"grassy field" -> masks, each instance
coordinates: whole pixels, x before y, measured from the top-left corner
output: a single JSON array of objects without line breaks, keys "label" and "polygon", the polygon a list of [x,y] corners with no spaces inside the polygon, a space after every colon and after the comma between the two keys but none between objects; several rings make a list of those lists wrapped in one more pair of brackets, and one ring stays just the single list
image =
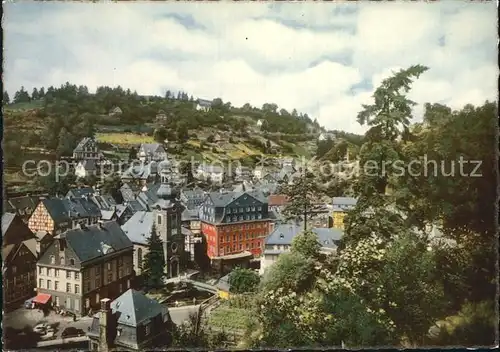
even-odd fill
[{"label": "grassy field", "polygon": [[152,136],[143,135],[131,133],[123,133],[114,132],[110,133],[97,133],[96,137],[99,142],[110,143],[116,145],[135,145],[143,143],[154,143],[154,140]]},{"label": "grassy field", "polygon": [[9,111],[24,110],[28,110],[41,108],[45,105],[44,104],[43,98],[42,100],[38,100],[24,103],[20,103],[10,104],[3,106],[5,110]]},{"label": "grassy field", "polygon": [[231,308],[225,305],[221,305],[221,306],[213,310],[210,315],[208,320],[208,324],[215,327],[229,330],[233,329],[244,330],[252,317],[248,310],[240,308]]}]

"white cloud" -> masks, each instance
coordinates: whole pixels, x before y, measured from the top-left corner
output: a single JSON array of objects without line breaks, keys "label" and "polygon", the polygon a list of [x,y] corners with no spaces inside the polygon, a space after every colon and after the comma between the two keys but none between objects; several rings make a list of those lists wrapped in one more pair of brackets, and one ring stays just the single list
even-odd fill
[{"label": "white cloud", "polygon": [[328,128],[360,132],[365,130],[355,121],[362,104],[371,102],[371,90],[394,70],[421,63],[431,68],[414,85],[410,97],[421,105],[414,110],[417,120],[421,115],[424,102],[441,102],[458,109],[467,103],[479,104],[488,99],[495,100],[497,88],[496,41],[496,9],[494,4],[443,2],[437,3],[344,3],[336,5],[317,3],[217,3],[126,4],[6,3],[4,19],[5,39],[5,86],[11,95],[23,84],[29,91],[35,86],[59,85],[67,81],[87,85],[91,90],[100,85],[120,85],[143,94],[163,94],[165,89],[186,91],[196,97],[211,98],[220,97],[238,107],[247,102],[259,106],[266,102],[273,102],[288,110],[295,108],[316,118]]}]

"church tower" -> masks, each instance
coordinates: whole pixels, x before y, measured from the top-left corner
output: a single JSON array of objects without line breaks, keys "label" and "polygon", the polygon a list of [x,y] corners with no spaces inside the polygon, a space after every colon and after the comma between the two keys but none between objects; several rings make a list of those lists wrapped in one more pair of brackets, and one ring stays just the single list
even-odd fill
[{"label": "church tower", "polygon": [[181,218],[183,206],[178,198],[179,192],[169,181],[169,173],[164,169],[160,171],[161,184],[157,192],[159,200],[153,207],[156,230],[163,243],[164,254],[166,266],[167,277],[177,277],[179,273],[185,269],[184,241],[184,236],[181,229]]}]

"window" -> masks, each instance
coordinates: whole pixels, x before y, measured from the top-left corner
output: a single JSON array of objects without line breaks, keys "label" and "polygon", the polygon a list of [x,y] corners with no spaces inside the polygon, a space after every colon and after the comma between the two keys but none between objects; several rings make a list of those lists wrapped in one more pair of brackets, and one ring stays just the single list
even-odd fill
[{"label": "window", "polygon": [[70,259],[70,265],[75,265],[75,260],[74,259]]},{"label": "window", "polygon": [[88,278],[89,274],[89,272],[90,271],[87,270],[83,271],[83,277],[84,279]]},{"label": "window", "polygon": [[161,221],[162,217],[163,216],[159,215],[157,217],[157,224],[160,225],[161,225]]},{"label": "window", "polygon": [[249,234],[247,232],[246,234],[246,238],[248,241],[249,237]]},{"label": "window", "polygon": [[119,285],[119,292],[122,293],[123,289],[123,285],[121,282]]},{"label": "window", "polygon": [[224,242],[224,238],[225,237],[221,236],[221,243]]},{"label": "window", "polygon": [[94,269],[96,277],[97,276],[101,275],[100,274],[100,269],[99,271],[100,268],[99,267],[95,267]]},{"label": "window", "polygon": [[226,241],[229,242],[230,241],[230,237],[228,234],[226,237]]},{"label": "window", "polygon": [[126,274],[129,275],[131,274],[131,269],[129,265],[126,269]]},{"label": "window", "polygon": [[261,211],[262,209],[263,208],[259,207],[258,206],[257,211]]},{"label": "window", "polygon": [[[138,264],[138,268],[142,269],[143,263],[143,257],[142,248],[138,248],[137,255]],[[122,261],[123,263],[123,258],[120,258]],[[121,277],[121,274],[120,275]]]},{"label": "window", "polygon": [[59,283],[60,282],[56,281],[54,283],[54,290],[56,290],[56,292],[59,288]]},{"label": "window", "polygon": [[242,244],[239,244],[239,250],[242,250]]},{"label": "window", "polygon": [[[123,257],[119,257],[118,260],[118,265],[121,266],[123,265]],[[141,251],[142,253],[142,250]]]},{"label": "window", "polygon": [[249,249],[249,244],[247,243],[246,245],[246,249]]},{"label": "window", "polygon": [[107,265],[107,270],[111,270],[111,262],[108,262]]},{"label": "window", "polygon": [[75,287],[75,292],[73,293],[78,294],[80,293],[80,286],[76,284]]},{"label": "window", "polygon": [[119,278],[123,277],[123,269],[121,268],[119,268],[119,275],[118,273],[119,277]]},{"label": "window", "polygon": [[90,281],[88,281],[84,284],[86,285],[85,290],[87,292],[91,291],[91,288]]},{"label": "window", "polygon": [[55,305],[58,306],[60,305],[60,298],[57,296],[55,296]]},{"label": "window", "polygon": [[130,280],[127,280],[127,289],[130,288]]},{"label": "window", "polygon": [[60,258],[60,265],[65,265],[65,258],[66,257],[62,256]]},{"label": "window", "polygon": [[71,279],[72,278],[72,274],[71,276],[72,272],[70,271],[66,271],[66,277],[67,279]]},{"label": "window", "polygon": [[262,214],[258,214],[258,219],[262,219]]},{"label": "window", "polygon": [[79,280],[79,272],[75,272],[74,274],[75,278],[74,276],[75,280]]},{"label": "window", "polygon": [[40,288],[44,288],[44,280],[43,279],[39,279],[39,286]]},{"label": "window", "polygon": [[51,290],[52,288],[52,281],[51,280],[47,280],[47,289]]},{"label": "window", "polygon": [[69,293],[71,292],[71,285],[72,284],[68,283],[66,285],[66,292]]},{"label": "window", "polygon": [[145,327],[145,335],[148,336],[151,332],[151,328],[150,324],[147,324]]},{"label": "window", "polygon": [[96,298],[95,302],[98,303],[99,303],[100,300],[99,293],[96,293]]},{"label": "window", "polygon": [[96,279],[95,282],[95,288],[99,288],[100,286],[100,279]]},{"label": "window", "polygon": [[12,266],[12,273],[15,274],[16,274],[17,270],[17,267],[16,266]]},{"label": "window", "polygon": [[39,274],[42,275],[43,275],[43,270],[44,268],[43,267],[39,267]]},{"label": "window", "polygon": [[55,277],[59,277],[59,269],[55,269],[54,271],[54,275]]},{"label": "window", "polygon": [[108,272],[107,279],[108,283],[113,281],[113,277],[112,272]]},{"label": "window", "polygon": [[239,237],[240,242],[243,238],[243,236],[241,233],[239,236]]},{"label": "window", "polygon": [[50,276],[48,277],[52,276],[52,270],[53,269],[49,268],[47,270],[47,276]]},{"label": "window", "polygon": [[53,256],[50,256],[50,262],[51,264],[55,264],[55,256],[51,255]]}]

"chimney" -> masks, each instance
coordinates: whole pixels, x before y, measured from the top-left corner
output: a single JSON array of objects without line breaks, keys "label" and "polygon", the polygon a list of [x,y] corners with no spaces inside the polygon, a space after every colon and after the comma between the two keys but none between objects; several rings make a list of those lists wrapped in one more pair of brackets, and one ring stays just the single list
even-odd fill
[{"label": "chimney", "polygon": [[110,320],[112,316],[111,311],[111,301],[108,297],[100,300],[101,308],[99,314],[99,325],[100,327],[99,332],[99,352],[105,352],[109,351],[109,349],[111,342],[111,322]]}]

